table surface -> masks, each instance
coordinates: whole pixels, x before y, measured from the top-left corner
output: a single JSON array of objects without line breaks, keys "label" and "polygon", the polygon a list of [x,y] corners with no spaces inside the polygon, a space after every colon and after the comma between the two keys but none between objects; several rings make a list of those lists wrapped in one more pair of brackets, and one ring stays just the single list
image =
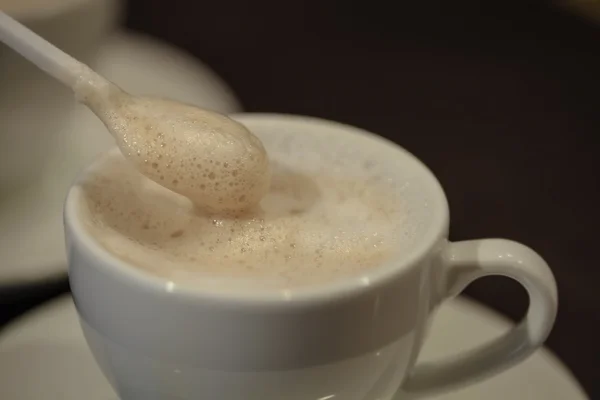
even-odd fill
[{"label": "table surface", "polygon": [[[126,25],[180,46],[210,65],[234,88],[248,111],[306,114],[336,120],[365,128],[397,142],[424,161],[440,179],[451,205],[451,240],[505,236],[533,247],[548,261],[559,283],[560,309],[556,326],[547,343],[575,374],[592,398],[600,398],[600,341],[600,297],[596,289],[600,276],[596,263],[596,226],[600,223],[597,144],[591,140],[600,129],[600,26],[542,3],[525,8],[517,1],[436,1],[394,4],[378,0],[354,4],[325,0],[195,2],[182,0],[130,0],[127,7]],[[518,320],[528,305],[525,293],[518,285],[504,278],[484,279],[468,287],[467,294]],[[0,292],[0,325],[42,301],[69,289],[65,279],[41,287],[3,288]]]}]

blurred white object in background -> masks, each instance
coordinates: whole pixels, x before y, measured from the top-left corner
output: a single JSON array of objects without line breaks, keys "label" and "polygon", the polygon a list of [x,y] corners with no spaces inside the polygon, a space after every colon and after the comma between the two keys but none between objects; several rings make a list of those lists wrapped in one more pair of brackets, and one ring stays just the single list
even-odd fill
[{"label": "blurred white object in background", "polygon": [[[74,103],[71,93],[12,50],[0,43],[0,204],[15,191],[30,184],[45,168],[56,135],[73,109]],[[86,63],[91,61],[107,34],[116,26],[120,12],[120,2],[116,0],[0,0],[0,7],[5,11],[60,48]]]}]

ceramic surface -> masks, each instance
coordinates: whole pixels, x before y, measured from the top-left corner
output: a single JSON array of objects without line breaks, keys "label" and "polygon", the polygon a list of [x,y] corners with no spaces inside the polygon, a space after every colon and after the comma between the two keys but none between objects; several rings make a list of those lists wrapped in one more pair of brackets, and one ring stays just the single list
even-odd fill
[{"label": "ceramic surface", "polygon": [[[39,308],[16,322],[0,333],[0,397],[4,400],[118,400],[116,395],[98,368],[81,332],[75,308],[70,296],[65,296]],[[584,393],[579,384],[561,362],[549,350],[541,349],[525,362],[491,379],[457,391],[427,397],[423,400],[587,400],[588,396]],[[457,298],[443,305],[436,316],[430,334],[426,339],[421,358],[424,362],[452,355],[498,336],[510,328],[512,324],[492,311],[474,302],[461,298]]]}]

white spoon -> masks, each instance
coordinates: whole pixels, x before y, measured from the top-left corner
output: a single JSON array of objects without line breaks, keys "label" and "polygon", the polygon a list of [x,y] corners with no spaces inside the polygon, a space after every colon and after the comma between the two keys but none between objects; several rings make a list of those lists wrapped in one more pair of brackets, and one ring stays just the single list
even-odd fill
[{"label": "white spoon", "polygon": [[133,163],[140,172],[157,183],[189,198],[199,207],[218,212],[243,210],[257,204],[269,188],[270,172],[267,154],[261,142],[242,125],[220,114],[170,100],[130,95],[83,64],[54,46],[18,22],[0,11],[0,40],[73,91],[78,100],[84,103],[101,119],[112,135],[124,156]]}]

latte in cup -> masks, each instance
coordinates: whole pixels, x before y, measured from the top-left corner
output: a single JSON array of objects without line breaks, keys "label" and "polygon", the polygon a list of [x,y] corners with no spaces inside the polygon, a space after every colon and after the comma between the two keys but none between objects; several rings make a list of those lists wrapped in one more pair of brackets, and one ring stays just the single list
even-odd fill
[{"label": "latte in cup", "polygon": [[[170,191],[136,171],[116,150],[95,162],[72,187],[65,203],[65,228],[69,258],[69,277],[83,331],[97,362],[121,398],[158,399],[305,400],[335,397],[350,400],[409,398],[473,382],[516,365],[539,347],[548,335],[556,314],[556,285],[546,262],[528,247],[509,240],[489,239],[448,242],[448,207],[443,191],[434,176],[421,162],[401,148],[363,130],[314,118],[267,114],[244,114],[233,117],[257,136],[270,158],[271,184],[261,201],[243,212],[211,214],[187,198]],[[480,277],[495,275],[512,276],[528,291],[531,306],[523,322],[506,334],[450,359],[421,365],[416,360],[427,331],[427,320],[437,306]],[[211,152],[202,155],[201,165],[210,164]],[[215,180],[212,191],[228,180]]]},{"label": "latte in cup", "polygon": [[[340,277],[360,277],[362,272],[379,266],[409,250],[419,230],[420,213],[404,198],[410,191],[405,182],[398,180],[398,171],[391,172],[392,166],[378,160],[376,152],[350,150],[354,147],[341,136],[337,143],[314,134],[303,135],[266,131],[254,132],[262,141],[269,155],[272,174],[270,189],[258,206],[237,214],[215,214],[194,206],[190,200],[165,188],[143,176],[116,150],[98,160],[81,184],[81,207],[82,219],[90,234],[109,252],[132,266],[175,283],[197,287],[212,286],[259,288],[291,288],[332,281]],[[216,160],[205,160],[216,168],[236,169],[236,165],[224,165]],[[216,181],[210,189],[219,191],[219,186],[229,183]]]}]

